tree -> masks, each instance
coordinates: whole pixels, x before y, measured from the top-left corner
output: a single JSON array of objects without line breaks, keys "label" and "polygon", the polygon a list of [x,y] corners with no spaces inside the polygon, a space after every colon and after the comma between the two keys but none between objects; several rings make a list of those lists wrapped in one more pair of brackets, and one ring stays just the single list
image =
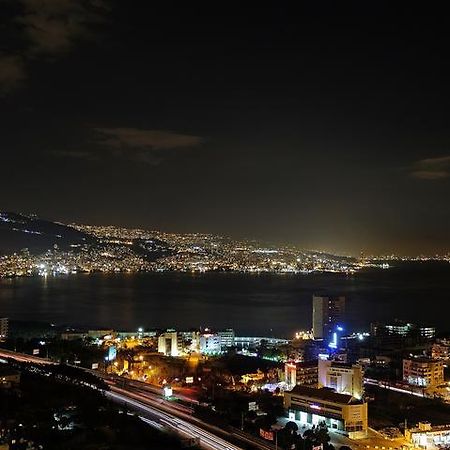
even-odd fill
[{"label": "tree", "polygon": [[312,430],[308,428],[308,429],[305,430],[303,434],[303,438],[306,439],[312,439],[314,436],[314,434]]},{"label": "tree", "polygon": [[323,444],[325,446],[324,447],[329,443],[331,439],[326,428],[319,427],[321,428],[316,428],[314,435],[314,437],[315,441],[319,444]]},{"label": "tree", "polygon": [[296,434],[298,430],[298,426],[294,421],[290,421],[288,422],[287,422],[284,428],[285,431],[289,434]]}]

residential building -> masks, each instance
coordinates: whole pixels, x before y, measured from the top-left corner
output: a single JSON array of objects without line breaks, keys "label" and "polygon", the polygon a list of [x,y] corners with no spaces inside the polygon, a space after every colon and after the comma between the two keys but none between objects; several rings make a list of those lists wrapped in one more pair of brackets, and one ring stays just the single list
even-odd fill
[{"label": "residential building", "polygon": [[230,328],[216,332],[220,339],[222,349],[224,349],[232,347],[235,345],[235,333],[233,329]]},{"label": "residential building", "polygon": [[334,331],[337,326],[342,326],[345,321],[345,297],[313,296],[313,313],[312,317],[314,338],[321,338],[328,339]]},{"label": "residential building", "polygon": [[362,399],[364,391],[363,376],[363,370],[361,366],[356,364],[351,364],[334,361],[324,360],[319,359],[318,364],[318,388],[325,387],[333,389],[336,392],[350,395],[357,399]]},{"label": "residential building", "polygon": [[310,362],[289,362],[285,363],[285,380],[289,387],[291,388],[297,385],[305,385],[309,386],[316,387],[318,382],[318,361],[312,361]]},{"label": "residential building", "polygon": [[412,385],[425,387],[424,388],[436,386],[444,382],[444,370],[443,361],[422,357],[414,357],[403,360],[403,380]]},{"label": "residential building", "polygon": [[221,352],[221,341],[220,337],[216,334],[201,334],[200,337],[200,353],[206,355],[217,354]]},{"label": "residential building", "polygon": [[299,421],[301,424],[316,425],[323,421],[330,429],[342,432],[353,439],[363,438],[367,436],[368,422],[368,412],[367,403],[352,396],[347,394],[341,394],[334,392],[330,389],[324,388],[319,389],[306,386],[301,386],[297,385],[290,391],[284,391],[284,406],[288,413],[289,420]]},{"label": "residential building", "polygon": [[432,358],[437,359],[443,360],[447,360],[447,362],[450,358],[450,339],[439,339],[433,344],[432,349]]}]

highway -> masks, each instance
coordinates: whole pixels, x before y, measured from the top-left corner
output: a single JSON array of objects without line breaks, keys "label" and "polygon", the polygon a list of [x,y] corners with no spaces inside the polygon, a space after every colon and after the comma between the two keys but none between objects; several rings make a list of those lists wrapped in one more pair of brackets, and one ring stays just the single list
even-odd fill
[{"label": "highway", "polygon": [[127,405],[138,411],[142,420],[152,426],[156,427],[160,426],[163,429],[171,429],[182,437],[189,438],[198,439],[199,445],[203,448],[217,450],[242,450],[238,447],[215,435],[181,419],[167,412],[163,412],[158,408],[152,406],[152,402],[139,395],[131,394],[126,390],[113,387],[111,391],[104,393],[109,398],[118,403]]},{"label": "highway", "polygon": [[[192,409],[186,406],[162,398],[161,395],[153,392],[154,388],[145,386],[136,385],[136,382],[126,383],[126,387],[122,386],[117,386],[117,381],[109,381],[110,392],[122,396],[149,407],[154,408],[163,413],[168,414],[183,422],[189,427],[199,428],[203,432],[224,440],[232,438],[236,442],[241,442],[241,445],[249,446],[261,450],[273,450],[274,446],[261,440],[249,434],[233,428],[229,432],[221,429],[215,426],[204,422],[197,418],[192,416]],[[241,448],[228,443],[229,447],[225,448]]]},{"label": "highway", "polygon": [[[177,433],[181,438],[197,439],[198,445],[206,450],[241,450],[249,448],[261,450],[273,450],[274,446],[270,443],[236,429],[228,432],[204,422],[197,418],[192,416],[192,408],[163,398],[160,391],[154,387],[137,382],[125,380],[120,378],[101,375],[110,387],[110,391],[104,391],[105,396],[122,405],[126,404],[130,409],[134,409],[145,423],[155,428],[168,430]],[[22,354],[0,348],[0,358],[11,358],[21,362],[26,362],[38,364],[56,364],[49,360],[30,355]],[[78,367],[91,373],[100,374],[91,370]],[[229,442],[231,439],[234,443]]]},{"label": "highway", "polygon": [[419,397],[425,397],[424,393],[419,391],[414,391],[414,387],[404,388],[395,386],[386,382],[380,381],[375,379],[365,378],[364,379],[364,383],[367,384],[379,387],[380,388],[390,390],[401,393],[405,394],[412,395]]},{"label": "highway", "polygon": [[47,359],[42,358],[35,356],[19,353],[12,351],[0,348],[0,357],[7,359],[8,358],[12,358],[20,362],[25,362],[39,364],[57,364]]}]

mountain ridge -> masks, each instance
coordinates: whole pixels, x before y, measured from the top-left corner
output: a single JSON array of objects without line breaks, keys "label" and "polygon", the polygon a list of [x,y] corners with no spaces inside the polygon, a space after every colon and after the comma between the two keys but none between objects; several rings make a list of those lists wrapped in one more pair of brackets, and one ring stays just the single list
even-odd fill
[{"label": "mountain ridge", "polygon": [[40,253],[57,246],[57,248],[67,249],[74,245],[80,245],[95,242],[95,238],[72,227],[61,223],[42,219],[34,215],[28,215],[6,211],[0,211],[0,254],[5,253],[12,253],[27,249],[31,254]]}]

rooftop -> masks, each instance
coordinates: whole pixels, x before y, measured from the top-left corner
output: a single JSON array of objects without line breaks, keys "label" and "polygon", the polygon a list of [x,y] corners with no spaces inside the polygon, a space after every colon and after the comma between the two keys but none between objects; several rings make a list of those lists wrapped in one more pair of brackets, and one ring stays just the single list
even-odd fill
[{"label": "rooftop", "polygon": [[337,393],[332,390],[328,388],[319,388],[319,389],[301,385],[297,385],[290,391],[286,391],[284,395],[297,395],[311,398],[313,399],[327,401],[335,403],[343,404],[347,404],[362,403],[354,397],[350,395]]},{"label": "rooftop", "polygon": [[423,356],[419,356],[421,357],[414,357],[404,358],[403,361],[412,361],[420,363],[437,363],[441,361],[435,359]]}]

